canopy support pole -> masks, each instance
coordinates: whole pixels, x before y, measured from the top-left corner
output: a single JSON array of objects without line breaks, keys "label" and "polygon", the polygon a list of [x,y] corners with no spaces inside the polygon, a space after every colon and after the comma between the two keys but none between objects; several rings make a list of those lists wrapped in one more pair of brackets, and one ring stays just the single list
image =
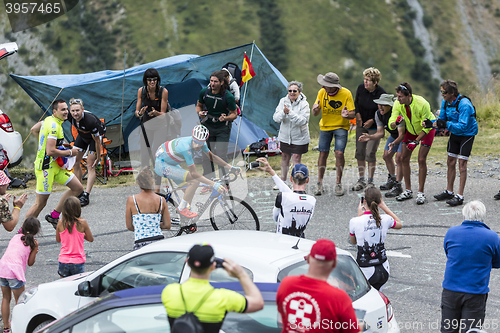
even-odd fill
[{"label": "canopy support pole", "polygon": [[[120,132],[119,137],[120,139],[123,135],[123,118],[124,96],[125,80],[126,60],[126,48],[124,51],[124,60],[123,79],[122,98],[121,117],[120,128]],[[122,148],[120,144],[119,149],[119,165],[121,165],[121,154]]]}]

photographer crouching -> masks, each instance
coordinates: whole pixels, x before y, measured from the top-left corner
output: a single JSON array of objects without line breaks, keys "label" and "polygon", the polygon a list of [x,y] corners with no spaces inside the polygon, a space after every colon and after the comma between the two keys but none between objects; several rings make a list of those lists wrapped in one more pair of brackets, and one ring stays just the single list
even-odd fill
[{"label": "photographer crouching", "polygon": [[273,218],[277,223],[277,233],[287,234],[298,237],[305,238],[304,230],[312,217],[316,201],[315,196],[307,195],[305,191],[306,185],[309,181],[309,175],[308,168],[302,164],[295,164],[292,170],[290,178],[293,187],[292,191],[276,174],[265,157],[260,157],[255,160],[261,163],[259,169],[269,173],[280,191],[277,196],[273,210]]}]

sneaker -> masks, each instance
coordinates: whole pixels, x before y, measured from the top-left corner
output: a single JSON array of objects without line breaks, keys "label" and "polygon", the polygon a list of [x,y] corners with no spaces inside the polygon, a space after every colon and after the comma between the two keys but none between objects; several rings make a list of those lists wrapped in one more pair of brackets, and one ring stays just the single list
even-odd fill
[{"label": "sneaker", "polygon": [[390,191],[389,191],[385,193],[385,197],[390,198],[399,196],[402,192],[403,193],[402,185],[400,182],[396,182]]},{"label": "sneaker", "polygon": [[454,196],[453,194],[449,194],[445,189],[445,191],[438,194],[439,195],[434,195],[434,198],[439,201],[448,200],[454,198]]},{"label": "sneaker", "polygon": [[279,190],[279,189],[278,185],[275,184],[273,188],[273,190]]},{"label": "sneaker", "polygon": [[50,213],[45,216],[46,221],[50,223],[53,227],[55,229],[56,229],[58,221],[58,219],[52,217],[52,216]]},{"label": "sneaker", "polygon": [[388,177],[387,182],[384,184],[380,186],[380,190],[391,190],[394,186],[396,183],[396,179],[394,178],[389,174]]},{"label": "sneaker", "polygon": [[417,193],[416,203],[419,205],[424,204],[426,200],[425,195],[424,193],[420,192]]},{"label": "sneaker", "polygon": [[182,215],[188,218],[193,218],[197,216],[198,216],[198,214],[189,210],[188,208],[185,208],[181,210],[177,209],[178,212]]},{"label": "sneaker", "polygon": [[363,180],[359,179],[358,180],[354,186],[352,188],[353,191],[359,191],[365,188],[366,187],[366,183]]},{"label": "sneaker", "polygon": [[322,183],[318,182],[317,185],[316,191],[314,193],[315,196],[321,196],[323,193],[324,192],[323,185]]},{"label": "sneaker", "polygon": [[396,197],[397,202],[398,201],[402,201],[410,199],[413,197],[412,191],[410,190],[406,190]]},{"label": "sneaker", "polygon": [[367,183],[366,187],[369,188],[370,187],[374,187],[375,186],[372,180],[371,182],[370,179]]},{"label": "sneaker", "polygon": [[337,183],[335,187],[335,192],[336,196],[342,196],[344,195],[344,191],[341,183]]},{"label": "sneaker", "polygon": [[200,194],[208,194],[212,192],[212,188],[208,186],[204,186],[204,188],[203,186],[200,192]]},{"label": "sneaker", "polygon": [[500,200],[500,190],[499,193],[497,193],[494,197],[494,199],[499,200]]},{"label": "sneaker", "polygon": [[3,333],[11,333],[11,328],[4,328],[3,331]]},{"label": "sneaker", "polygon": [[458,195],[456,195],[451,199],[447,200],[446,203],[451,206],[455,206],[462,205],[464,201],[464,198],[459,198]]},{"label": "sneaker", "polygon": [[88,193],[84,191],[78,197],[78,198],[80,201],[81,207],[87,206],[89,203],[89,193]]}]

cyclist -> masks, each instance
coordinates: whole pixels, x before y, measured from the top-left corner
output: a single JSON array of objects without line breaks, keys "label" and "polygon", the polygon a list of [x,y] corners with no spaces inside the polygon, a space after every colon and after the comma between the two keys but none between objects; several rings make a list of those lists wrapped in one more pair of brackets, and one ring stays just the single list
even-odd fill
[{"label": "cyclist", "polygon": [[[206,178],[197,171],[193,159],[193,151],[201,150],[209,157],[211,161],[216,163],[220,166],[230,169],[237,174],[241,173],[239,167],[233,167],[211,152],[207,145],[206,141],[209,135],[208,129],[202,125],[198,125],[193,128],[192,136],[188,137],[183,137],[168,141],[160,145],[156,152],[155,169],[156,174],[172,180],[178,184],[184,182],[189,182],[188,186],[185,191],[184,196],[178,208],[179,213],[189,218],[195,218],[198,214],[190,211],[190,205],[196,190],[200,182],[207,184],[220,193],[225,193],[226,188],[221,182],[214,182]],[[186,162],[188,168],[188,172],[178,164]]]}]

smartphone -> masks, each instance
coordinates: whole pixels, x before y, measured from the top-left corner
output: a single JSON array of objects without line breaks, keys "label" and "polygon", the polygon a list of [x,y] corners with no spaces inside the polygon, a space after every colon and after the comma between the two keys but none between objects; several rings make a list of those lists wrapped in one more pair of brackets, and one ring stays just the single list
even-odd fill
[{"label": "smartphone", "polygon": [[364,198],[365,200],[364,196],[361,196],[360,201],[363,205],[364,202]]},{"label": "smartphone", "polygon": [[219,258],[216,258],[215,260],[216,264],[216,268],[224,268],[223,265],[224,260]]},{"label": "smartphone", "polygon": [[253,163],[252,161],[249,165],[249,169],[254,169],[260,166],[262,166],[261,162],[255,161]]}]

